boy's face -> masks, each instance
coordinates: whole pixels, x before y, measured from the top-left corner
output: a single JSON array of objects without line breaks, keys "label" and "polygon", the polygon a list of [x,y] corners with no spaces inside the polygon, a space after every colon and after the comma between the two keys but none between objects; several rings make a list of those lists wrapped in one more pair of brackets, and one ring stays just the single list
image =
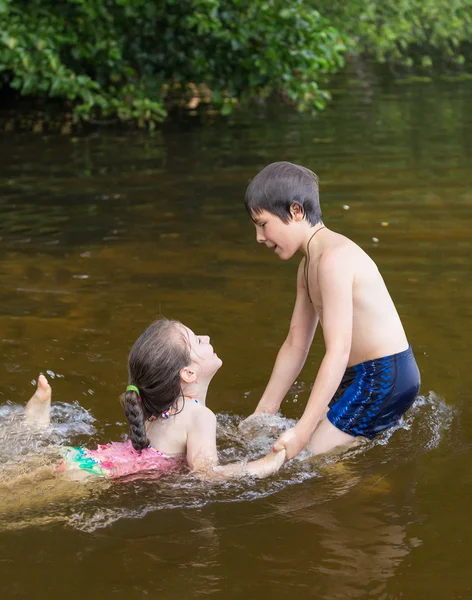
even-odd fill
[{"label": "boy's face", "polygon": [[252,219],[255,225],[256,231],[256,239],[258,243],[262,243],[275,252],[280,259],[284,260],[288,260],[295,254],[299,247],[297,240],[297,236],[293,226],[295,225],[293,220],[286,224],[277,216],[267,211],[263,210],[262,212],[252,215]]}]

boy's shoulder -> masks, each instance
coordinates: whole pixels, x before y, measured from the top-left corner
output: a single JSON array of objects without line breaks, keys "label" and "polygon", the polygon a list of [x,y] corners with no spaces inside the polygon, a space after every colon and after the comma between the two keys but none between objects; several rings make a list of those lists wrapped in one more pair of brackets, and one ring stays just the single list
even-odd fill
[{"label": "boy's shoulder", "polygon": [[322,249],[319,259],[319,264],[330,267],[334,263],[341,263],[352,266],[357,264],[361,261],[367,260],[372,263],[372,260],[369,256],[359,245],[349,238],[341,234],[330,231],[330,236],[327,242]]},{"label": "boy's shoulder", "polygon": [[343,266],[347,267],[353,265],[356,259],[359,248],[356,244],[349,239],[341,235],[340,239],[326,246],[322,251],[319,257],[318,266],[319,269],[329,269],[335,266]]},{"label": "boy's shoulder", "polygon": [[312,261],[307,272],[307,264],[306,257],[302,257],[298,269],[298,279],[300,285],[304,285],[304,281],[307,276],[311,279],[315,280],[319,283],[323,280],[349,277],[350,275],[354,276],[359,272],[369,270],[373,267],[376,269],[375,263],[363,249],[351,239],[343,235],[330,231],[329,239],[324,243],[316,259]]},{"label": "boy's shoulder", "polygon": [[379,271],[375,262],[363,248],[350,239],[344,236],[337,236],[335,242],[324,249],[320,256],[317,272],[319,283],[331,281],[349,281],[358,282],[367,281],[371,282],[378,277]]},{"label": "boy's shoulder", "polygon": [[[330,267],[337,263],[353,263],[360,253],[365,255],[365,253],[355,242],[343,235],[330,231],[330,237],[328,242],[324,244],[316,259],[309,262],[318,267]],[[299,264],[299,272],[303,273],[307,261],[304,255]]]}]

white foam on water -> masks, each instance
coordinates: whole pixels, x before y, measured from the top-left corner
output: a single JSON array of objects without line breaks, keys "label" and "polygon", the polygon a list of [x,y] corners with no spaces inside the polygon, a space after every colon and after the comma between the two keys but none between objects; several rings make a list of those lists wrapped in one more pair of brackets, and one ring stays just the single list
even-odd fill
[{"label": "white foam on water", "polygon": [[[262,481],[250,478],[216,483],[203,482],[188,472],[166,474],[159,477],[142,474],[142,478],[97,483],[91,482],[86,492],[72,501],[62,498],[56,503],[34,508],[26,520],[24,510],[16,521],[16,527],[36,525],[57,521],[79,531],[90,532],[105,528],[122,519],[139,519],[153,512],[200,508],[208,504],[253,501],[275,494],[291,486],[310,480],[317,480],[315,503],[322,503],[349,492],[362,479],[362,475],[337,477],[328,469],[341,462],[355,468],[370,451],[377,447],[385,447],[378,451],[383,453],[382,464],[389,463],[396,464],[412,460],[420,454],[435,449],[447,436],[455,411],[432,391],[429,395],[419,397],[405,416],[397,425],[374,440],[366,442],[342,454],[309,459],[307,452],[289,462],[276,474]],[[222,463],[237,461],[243,458],[255,459],[268,452],[279,435],[286,429],[294,425],[295,421],[278,415],[261,417],[252,423],[240,425],[243,419],[237,415],[219,414],[218,419],[218,444]],[[55,420],[59,422],[58,439],[64,441],[69,436],[94,431],[93,417],[77,405],[55,405]],[[15,527],[15,515],[9,515],[8,524],[0,523],[0,527]],[[16,415],[18,410],[12,405],[6,412]],[[0,422],[3,414],[3,406],[0,410]]]},{"label": "white foam on water", "polygon": [[15,462],[20,456],[36,455],[50,452],[51,446],[68,442],[76,436],[83,435],[90,436],[96,432],[94,417],[85,409],[80,406],[77,402],[67,403],[58,402],[53,404],[51,408],[51,425],[43,430],[27,426],[24,421],[24,407],[19,405],[10,403],[0,407],[0,463]]}]

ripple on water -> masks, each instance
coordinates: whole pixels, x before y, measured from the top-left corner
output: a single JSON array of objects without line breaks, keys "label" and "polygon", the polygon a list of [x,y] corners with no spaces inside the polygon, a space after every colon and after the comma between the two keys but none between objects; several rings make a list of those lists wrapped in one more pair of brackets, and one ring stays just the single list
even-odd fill
[{"label": "ripple on water", "polygon": [[[97,479],[85,484],[59,481],[57,477],[52,477],[38,485],[29,479],[11,493],[16,500],[1,510],[0,528],[7,529],[63,522],[68,526],[86,532],[91,532],[108,526],[121,519],[137,519],[156,511],[199,508],[212,503],[240,502],[257,500],[276,493],[290,486],[310,480],[316,480],[316,495],[313,503],[321,504],[347,493],[362,480],[367,460],[378,461],[378,454],[370,452],[380,446],[382,466],[397,466],[435,448],[445,439],[454,415],[454,410],[432,391],[428,396],[420,396],[405,416],[396,426],[372,441],[365,442],[341,454],[311,459],[306,452],[288,463],[275,475],[264,480],[247,479],[214,483],[202,482],[189,472],[169,473],[156,477],[148,474],[111,482]],[[41,466],[51,461],[55,445],[67,444],[77,435],[92,435],[95,431],[94,418],[77,404],[57,403],[52,410],[53,426],[43,433],[34,433],[23,426],[20,407],[13,405],[0,406],[0,458],[5,465],[17,464],[25,471],[32,458],[40,459]],[[243,457],[256,458],[269,451],[274,441],[282,431],[294,425],[294,421],[277,415],[260,419],[250,427],[239,428],[242,418],[236,415],[220,414],[218,418],[218,443],[222,462],[238,461]],[[7,501],[2,493],[2,504]],[[32,482],[36,495],[32,494]]]}]

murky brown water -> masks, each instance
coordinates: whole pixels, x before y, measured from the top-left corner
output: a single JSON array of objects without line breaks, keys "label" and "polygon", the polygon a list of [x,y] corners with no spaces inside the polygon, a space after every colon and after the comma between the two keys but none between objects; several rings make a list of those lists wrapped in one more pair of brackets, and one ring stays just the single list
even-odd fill
[{"label": "murky brown water", "polygon": [[[126,380],[126,354],[132,342],[148,323],[161,314],[179,319],[200,332],[208,332],[225,364],[212,385],[209,403],[220,416],[220,436],[227,457],[262,450],[271,440],[246,446],[236,439],[238,418],[250,413],[268,377],[292,310],[296,264],[281,262],[257,244],[241,201],[249,179],[268,162],[285,159],[311,166],[321,177],[324,218],[329,226],[353,238],[376,259],[397,304],[422,371],[424,398],[397,432],[333,465],[294,463],[269,481],[213,487],[198,485],[190,479],[126,483],[80,498],[53,499],[52,490],[35,490],[40,500],[28,508],[28,498],[18,496],[18,510],[2,516],[0,538],[0,598],[68,599],[221,597],[342,599],[472,598],[469,503],[472,479],[470,468],[472,435],[470,337],[472,333],[471,220],[472,149],[471,84],[373,87],[367,82],[346,81],[325,113],[316,119],[279,108],[205,126],[186,124],[170,126],[160,135],[102,133],[76,139],[8,133],[0,138],[1,209],[0,404],[24,403],[39,370],[51,372],[62,438],[81,443],[119,439],[126,430],[117,400]],[[299,418],[320,358],[321,346],[318,340],[296,387],[282,406],[286,417]]]}]

